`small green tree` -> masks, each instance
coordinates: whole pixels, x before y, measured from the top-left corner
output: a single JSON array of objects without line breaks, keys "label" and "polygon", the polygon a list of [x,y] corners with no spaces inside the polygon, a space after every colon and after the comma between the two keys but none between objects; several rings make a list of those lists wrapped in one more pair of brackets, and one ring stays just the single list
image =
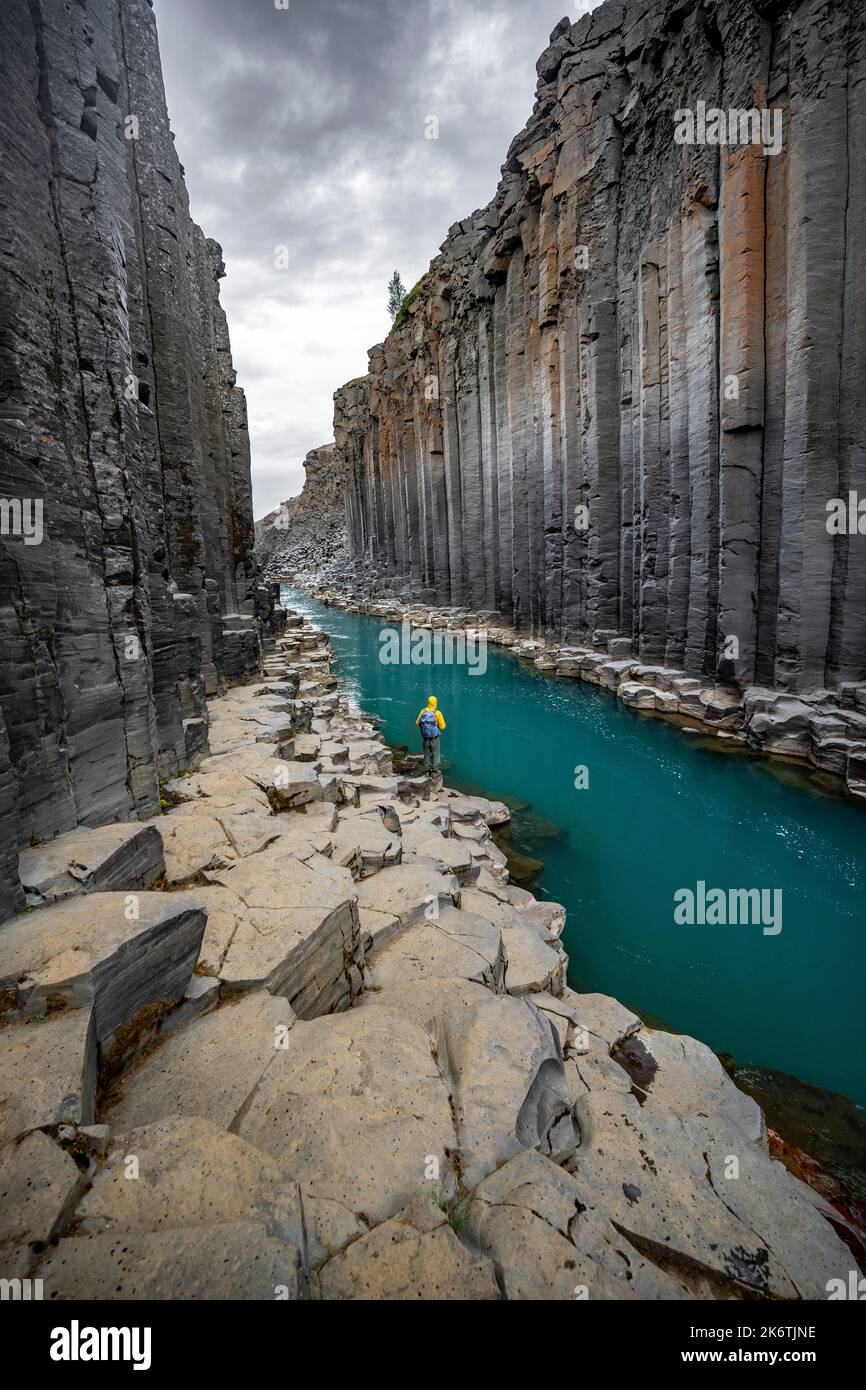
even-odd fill
[{"label": "small green tree", "polygon": [[396,318],[405,297],[406,291],[399,273],[396,269],[388,285],[388,311],[392,321]]}]

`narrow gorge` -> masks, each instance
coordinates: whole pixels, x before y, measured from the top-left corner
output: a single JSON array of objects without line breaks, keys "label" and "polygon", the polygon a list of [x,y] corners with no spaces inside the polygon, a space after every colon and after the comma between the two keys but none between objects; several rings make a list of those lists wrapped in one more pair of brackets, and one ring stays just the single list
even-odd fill
[{"label": "narrow gorge", "polygon": [[[866,12],[859,0],[609,0],[553,29],[530,122],[510,146],[493,202],[459,222],[369,358],[369,371],[333,394],[333,443],[302,399],[321,364],[349,374],[342,344],[358,305],[334,271],[365,274],[396,225],[414,151],[392,166],[384,151],[425,84],[395,63],[390,32],[456,77],[467,34],[489,34],[491,73],[535,8],[364,0],[363,12],[340,1],[155,0],[179,61],[183,136],[206,171],[194,194],[212,214],[242,291],[231,303],[241,389],[220,294],[224,253],[195,223],[169,117],[153,0],[4,0],[0,9],[0,944],[0,1301],[42,1302],[54,1334],[112,1339],[107,1353],[52,1360],[134,1360],[132,1333],[148,1333],[138,1368],[165,1371],[192,1330],[199,1370],[250,1370],[253,1314],[228,1326],[222,1303],[589,1301],[600,1346],[603,1304],[627,1302],[638,1369],[731,1322],[743,1343],[790,1301],[785,1334],[811,1336],[818,1302],[861,1299],[866,1288],[866,1126],[859,1040],[866,779],[866,573],[857,489],[866,489],[866,272],[857,237],[866,194]],[[520,815],[550,840],[550,885],[516,869]],[[356,121],[361,162],[316,159],[315,134],[345,143]],[[483,661],[437,661],[435,641],[471,636]],[[384,186],[386,219],[365,222],[362,257],[352,214]],[[285,502],[285,476],[306,450],[304,491]],[[732,916],[711,919],[704,890],[714,881]],[[316,178],[279,158],[293,141]],[[420,661],[407,651],[413,630],[432,640]]]}]

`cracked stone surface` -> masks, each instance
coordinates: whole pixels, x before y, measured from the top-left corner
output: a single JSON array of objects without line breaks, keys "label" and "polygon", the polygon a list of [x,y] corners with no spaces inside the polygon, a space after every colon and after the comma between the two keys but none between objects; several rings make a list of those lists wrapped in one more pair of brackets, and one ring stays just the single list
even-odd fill
[{"label": "cracked stone surface", "polygon": [[449,1226],[445,1214],[427,1199],[420,1198],[327,1261],[316,1275],[321,1298],[342,1300],[487,1301],[500,1299],[500,1294],[490,1262],[482,1256],[471,1254],[460,1242]]},{"label": "cracked stone surface", "polygon": [[54,1300],[79,1300],[84,1289],[92,1300],[224,1300],[231,1299],[273,1301],[279,1295],[293,1302],[306,1296],[300,1249],[269,1233],[266,1225],[247,1222],[188,1227],[174,1227],[153,1232],[107,1233],[62,1239],[40,1264],[39,1273]]},{"label": "cracked stone surface", "polygon": [[424,1189],[427,1156],[435,1156],[444,1175],[451,1170],[447,1155],[455,1140],[447,1092],[433,1057],[429,1035],[398,1013],[383,1008],[355,1011],[296,1025],[289,1036],[289,1047],[278,1054],[260,1082],[236,1129],[240,1136],[275,1157],[287,1176],[300,1184],[302,1192],[335,1201],[375,1223],[387,1220]]},{"label": "cracked stone surface", "polygon": [[261,991],[226,1002],[222,1007],[194,1021],[171,1038],[124,1081],[118,1102],[109,1109],[108,1117],[115,1132],[150,1125],[173,1116],[197,1116],[228,1129],[234,1127],[253,1091],[278,1056],[280,1047],[295,1024],[295,1017],[287,1001]]},{"label": "cracked stone surface", "polygon": [[[129,1129],[116,1136],[75,1216],[81,1235],[109,1232],[154,1232],[165,1229],[261,1221],[271,1232],[301,1248],[303,1244],[303,1222],[298,1188],[284,1177],[274,1160],[217,1124],[200,1117],[175,1115],[160,1122]],[[128,1177],[130,1155],[137,1161],[137,1179]]]},{"label": "cracked stone surface", "polygon": [[238,862],[235,866],[210,875],[212,885],[199,890],[209,918],[201,956],[201,968],[218,977],[229,990],[247,990],[263,986],[289,1000],[299,1017],[310,1017],[348,1003],[360,986],[361,941],[355,889],[350,875],[310,849],[304,862],[277,842],[271,849]]},{"label": "cracked stone surface", "polygon": [[430,978],[456,977],[487,984],[498,992],[502,990],[506,961],[501,932],[487,919],[450,907],[441,911],[435,920],[424,920],[398,934],[367,956],[367,986],[372,989],[386,989]]},{"label": "cracked stone surface", "polygon": [[68,1154],[45,1134],[37,1131],[28,1135],[19,1143],[5,1145],[0,1152],[0,1260],[4,1260],[4,1251],[26,1244],[45,1244],[63,1227],[86,1186],[86,1176]]}]

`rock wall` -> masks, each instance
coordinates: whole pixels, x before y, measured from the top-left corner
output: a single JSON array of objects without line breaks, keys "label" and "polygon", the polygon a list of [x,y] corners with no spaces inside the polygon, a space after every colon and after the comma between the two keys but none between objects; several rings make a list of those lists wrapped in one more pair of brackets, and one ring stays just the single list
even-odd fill
[{"label": "rock wall", "polygon": [[[0,917],[23,904],[16,871],[17,847],[75,827],[150,815],[159,809],[159,779],[193,762],[207,742],[205,693],[260,664],[255,619],[270,601],[255,579],[246,405],[235,376],[217,282],[224,272],[220,248],[193,223],[166,109],[154,15],[147,0],[4,0],[0,16],[2,191],[0,214],[0,494],[4,502],[0,558]],[[42,506],[42,543],[30,543],[14,526],[17,506]]]},{"label": "rock wall", "polygon": [[334,445],[329,444],[310,451],[304,460],[305,484],[300,495],[283,502],[280,507],[255,524],[256,556],[266,573],[275,578],[292,575],[322,574],[333,568],[344,568],[348,557],[344,497],[344,478],[342,461]]},{"label": "rock wall", "polygon": [[[866,271],[855,248],[866,200],[866,9],[856,0],[609,0],[575,25],[563,19],[538,63],[537,101],[526,128],[512,143],[491,205],[454,226],[395,331],[370,353],[369,377],[336,393],[336,435],[347,473],[347,511],[352,552],[426,601],[502,612],[519,627],[558,641],[619,637],[643,660],[702,676],[804,691],[866,678],[866,540],[828,532],[827,502],[866,488]],[[769,135],[782,124],[779,152],[765,154],[764,144],[676,143],[677,110],[710,107],[763,113]]]}]

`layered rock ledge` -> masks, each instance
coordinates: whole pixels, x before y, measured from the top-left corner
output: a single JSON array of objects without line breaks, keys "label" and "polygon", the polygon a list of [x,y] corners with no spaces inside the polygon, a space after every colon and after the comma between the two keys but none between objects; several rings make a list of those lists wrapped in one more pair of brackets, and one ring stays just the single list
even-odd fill
[{"label": "layered rock ledge", "polygon": [[288,637],[268,651],[263,679],[211,699],[211,751],[195,771],[166,784],[167,812],[126,835],[113,828],[78,832],[28,869],[35,910],[0,927],[0,1175],[5,1196],[0,1224],[0,1263],[8,1277],[41,1277],[46,1298],[432,1299],[825,1299],[831,1278],[847,1280],[858,1238],[835,1208],[770,1157],[763,1115],[702,1043],[651,1029],[611,997],[576,993],[565,986],[564,910],[512,885],[489,829],[507,819],[506,807],[420,778],[397,777],[381,735],[336,683],[327,639],[290,615]]}]

